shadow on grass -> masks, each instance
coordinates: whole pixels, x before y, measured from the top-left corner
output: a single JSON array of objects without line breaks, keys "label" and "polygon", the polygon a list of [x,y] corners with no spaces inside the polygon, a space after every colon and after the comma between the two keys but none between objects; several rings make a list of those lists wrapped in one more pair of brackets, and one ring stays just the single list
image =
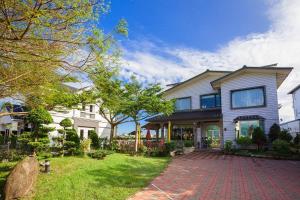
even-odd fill
[{"label": "shadow on grass", "polygon": [[144,187],[149,184],[152,179],[156,176],[160,174],[164,167],[162,165],[150,163],[145,164],[143,161],[133,160],[127,160],[126,163],[121,163],[111,167],[107,168],[100,169],[94,170],[90,170],[86,172],[89,175],[95,177],[96,183],[90,183],[90,186],[96,187],[107,186],[117,187],[130,188],[137,188]]}]

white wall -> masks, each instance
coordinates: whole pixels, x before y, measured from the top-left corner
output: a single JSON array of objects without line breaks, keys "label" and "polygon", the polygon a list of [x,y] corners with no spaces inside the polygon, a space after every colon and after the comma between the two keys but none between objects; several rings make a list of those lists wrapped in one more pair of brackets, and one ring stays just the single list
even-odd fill
[{"label": "white wall", "polygon": [[[275,123],[279,124],[278,105],[277,94],[276,75],[266,74],[261,74],[247,73],[231,79],[221,84],[221,98],[222,104],[223,124],[223,128],[227,129],[224,133],[224,141],[229,140],[235,141],[235,124],[233,121],[236,117],[240,116],[251,115],[259,115],[265,118],[265,131],[266,135],[269,131],[269,128]],[[266,92],[266,107],[253,108],[243,109],[231,109],[231,102],[230,91],[232,90],[252,87],[256,87],[258,86],[265,86]]]},{"label": "white wall", "polygon": [[210,82],[219,78],[225,74],[210,73],[205,76],[207,77],[200,78],[200,77],[185,84],[178,86],[172,90],[168,91],[164,94],[167,99],[179,98],[186,97],[191,97],[192,109],[200,109],[200,95],[208,94],[213,93],[217,93],[218,91],[213,89],[210,83]]},{"label": "white wall", "polygon": [[294,92],[293,95],[293,103],[294,111],[295,119],[300,119],[300,88]]}]

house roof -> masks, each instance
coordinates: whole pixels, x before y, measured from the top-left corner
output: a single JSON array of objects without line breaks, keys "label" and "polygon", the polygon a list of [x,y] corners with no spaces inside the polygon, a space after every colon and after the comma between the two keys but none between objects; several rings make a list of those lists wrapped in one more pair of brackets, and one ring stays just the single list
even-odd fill
[{"label": "house roof", "polygon": [[175,83],[167,85],[168,86],[172,86],[172,87],[165,90],[164,92],[166,92],[172,90],[177,87],[185,84],[189,82],[198,78],[204,77],[204,76],[209,74],[210,73],[223,73],[225,75],[230,73],[233,71],[223,71],[211,70],[207,69],[207,70],[191,78],[181,82],[177,83]]},{"label": "house roof", "polygon": [[299,85],[292,89],[288,94],[292,94],[293,93],[297,90],[300,89],[300,83]]},{"label": "house roof", "polygon": [[277,79],[277,88],[279,87],[292,70],[294,68],[290,67],[277,67],[276,68],[277,64],[270,64],[272,65],[268,65],[259,67],[250,67],[245,65],[241,68],[220,78],[215,80],[211,82],[212,87],[216,89],[219,88],[220,88],[221,83],[226,81],[229,79],[239,75],[246,72],[250,72],[269,73],[276,73]]},{"label": "house roof", "polygon": [[146,120],[146,121],[151,122],[159,122],[176,121],[180,121],[199,120],[199,121],[203,120],[220,119],[222,115],[221,110],[222,109],[212,109],[210,110],[194,110],[188,111],[176,112],[168,116],[164,115],[161,115],[155,116]]}]

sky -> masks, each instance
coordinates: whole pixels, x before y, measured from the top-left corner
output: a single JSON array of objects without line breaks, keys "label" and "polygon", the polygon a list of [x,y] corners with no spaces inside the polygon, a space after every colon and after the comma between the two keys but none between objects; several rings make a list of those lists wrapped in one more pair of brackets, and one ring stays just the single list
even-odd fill
[{"label": "sky", "polygon": [[[275,63],[282,67],[294,67],[292,73],[280,87],[278,91],[279,103],[283,105],[279,111],[282,122],[294,119],[292,108],[292,98],[287,93],[300,82],[300,0],[294,0],[212,0],[112,0],[110,12],[101,18],[99,26],[105,30],[111,30],[120,18],[127,19],[129,34],[127,38],[120,38],[120,42],[123,52],[123,64],[121,70],[121,76],[128,77],[134,74],[142,81],[150,83],[157,82],[163,85],[184,80],[196,75],[208,69],[215,70],[236,70],[244,65],[251,66],[260,66]],[[130,124],[120,125],[118,133],[127,133],[135,128]]]}]

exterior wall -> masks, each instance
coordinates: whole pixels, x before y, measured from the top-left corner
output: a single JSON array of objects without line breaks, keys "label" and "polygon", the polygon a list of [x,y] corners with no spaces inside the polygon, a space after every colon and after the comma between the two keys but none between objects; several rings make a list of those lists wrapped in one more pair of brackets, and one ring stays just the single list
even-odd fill
[{"label": "exterior wall", "polygon": [[192,109],[200,109],[200,95],[208,94],[213,93],[217,93],[218,91],[213,89],[210,83],[212,81],[224,76],[224,74],[209,74],[205,77],[200,79],[196,79],[190,82],[179,86],[175,89],[169,91],[165,93],[165,97],[168,99],[178,98],[187,97],[191,97],[191,104]]},{"label": "exterior wall", "polygon": [[[277,94],[276,75],[268,74],[256,74],[247,73],[249,74],[244,74],[222,83],[221,88],[222,116],[223,115],[224,141],[229,140],[235,141],[235,124],[233,121],[236,117],[240,116],[251,115],[259,115],[265,118],[264,129],[266,135],[273,123],[279,124],[278,103]],[[265,86],[266,98],[266,106],[257,108],[237,109],[231,109],[231,90],[253,87],[257,87],[258,86]]]},{"label": "exterior wall", "polygon": [[296,90],[293,94],[293,104],[295,119],[300,119],[300,89]]},{"label": "exterior wall", "polygon": [[288,122],[281,124],[280,125],[281,129],[285,129],[289,131],[292,136],[294,137],[297,135],[295,134],[300,134],[300,119],[296,120]]}]

